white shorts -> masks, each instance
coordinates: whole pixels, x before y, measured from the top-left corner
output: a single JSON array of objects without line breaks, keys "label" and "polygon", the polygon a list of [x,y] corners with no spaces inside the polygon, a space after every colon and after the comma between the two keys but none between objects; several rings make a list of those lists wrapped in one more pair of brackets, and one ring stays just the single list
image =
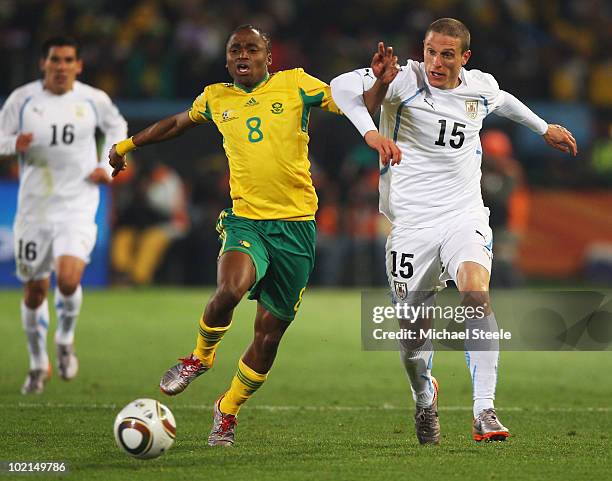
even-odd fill
[{"label": "white shorts", "polygon": [[476,210],[459,215],[449,222],[432,227],[415,229],[401,226],[393,226],[386,244],[386,269],[390,287],[396,301],[404,301],[435,292],[445,287],[447,281],[451,279],[457,283],[457,272],[461,262],[472,261],[481,265],[491,272],[492,254],[492,232],[488,224],[488,209]]},{"label": "white shorts", "polygon": [[97,233],[97,227],[95,223],[85,223],[73,224],[69,223],[53,224],[45,224],[25,223],[17,221],[14,225],[14,247],[17,277],[23,282],[43,279],[49,277],[54,267],[55,258],[65,255],[79,258],[89,264],[89,257],[95,245]]}]

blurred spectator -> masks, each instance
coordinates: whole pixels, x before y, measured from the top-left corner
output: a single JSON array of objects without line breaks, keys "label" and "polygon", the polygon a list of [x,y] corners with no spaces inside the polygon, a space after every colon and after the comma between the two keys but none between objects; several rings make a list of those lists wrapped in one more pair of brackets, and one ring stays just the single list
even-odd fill
[{"label": "blurred spectator", "polygon": [[529,195],[523,170],[521,165],[513,156],[512,144],[507,134],[498,130],[487,130],[480,136],[483,150],[481,187],[484,203],[490,210],[490,225],[493,231],[493,263],[491,285],[495,287],[514,287],[522,283],[522,276],[518,268],[517,259],[518,243],[527,226],[527,222]]},{"label": "blurred spectator", "polygon": [[350,259],[351,271],[350,285],[363,286],[371,286],[381,279],[377,273],[384,272],[384,254],[381,258],[377,253],[384,253],[377,242],[379,234],[378,187],[378,168],[374,170],[369,169],[366,174],[359,177],[349,192],[347,212],[347,233],[349,240],[348,259]]},{"label": "blurred spectator", "polygon": [[319,198],[319,208],[316,215],[317,227],[317,259],[313,281],[319,285],[331,286],[343,284],[343,277],[346,265],[348,250],[348,240],[344,232],[344,227],[347,220],[344,216],[344,210],[340,203],[338,186],[328,182],[323,184],[319,181],[316,186]]},{"label": "blurred spectator", "polygon": [[189,224],[184,186],[178,174],[164,164],[144,162],[139,164],[139,169],[145,171],[134,180],[133,174],[128,176],[128,182],[116,186],[117,218],[117,223],[112,240],[111,264],[119,282],[128,282],[140,285],[151,284],[156,271],[162,262],[169,246],[172,242],[183,237],[189,228]]}]

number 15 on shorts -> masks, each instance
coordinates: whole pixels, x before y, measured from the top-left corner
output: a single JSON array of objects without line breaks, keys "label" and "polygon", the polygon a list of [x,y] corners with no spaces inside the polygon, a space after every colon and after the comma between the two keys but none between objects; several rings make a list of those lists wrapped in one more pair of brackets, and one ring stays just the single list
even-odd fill
[{"label": "number 15 on shorts", "polygon": [[399,253],[396,251],[391,251],[392,261],[392,268],[391,273],[393,277],[400,277],[406,279],[408,279],[412,277],[414,273],[413,265],[411,261],[414,257],[414,254],[403,253]]}]

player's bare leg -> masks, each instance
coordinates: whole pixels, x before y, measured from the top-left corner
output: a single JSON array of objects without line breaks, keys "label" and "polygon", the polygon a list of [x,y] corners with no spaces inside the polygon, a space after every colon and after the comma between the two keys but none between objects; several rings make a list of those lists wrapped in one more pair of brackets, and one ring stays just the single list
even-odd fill
[{"label": "player's bare leg", "polygon": [[284,334],[291,323],[279,319],[272,314],[258,302],[254,330],[254,336],[253,340],[242,357],[243,362],[252,369],[260,373],[267,373],[271,368],[277,354],[278,347]]},{"label": "player's bare leg", "polygon": [[[494,408],[495,391],[497,379],[497,367],[499,355],[499,341],[495,339],[474,341],[467,338],[466,343],[466,357],[473,384],[473,414],[474,418],[473,431],[474,440],[504,440],[509,436],[509,432],[501,423],[497,417]],[[498,326],[491,308],[491,303],[489,295],[489,283],[490,275],[486,268],[475,262],[462,262],[458,268],[457,277],[458,288],[463,296],[463,305],[482,309],[483,315],[466,320],[466,328],[470,330],[477,329],[489,332],[498,332]]]},{"label": "player's bare leg", "polygon": [[199,324],[199,331],[196,348],[189,356],[179,359],[181,362],[172,367],[165,373],[160,382],[160,388],[165,394],[174,395],[183,392],[190,383],[213,366],[216,348],[222,337],[230,326],[234,309],[246,293],[255,282],[256,276],[255,268],[249,255],[239,251],[227,251],[220,257],[217,270],[217,287],[214,294],[209,300]]},{"label": "player's bare leg", "polygon": [[401,339],[400,344],[400,356],[410,382],[411,388],[416,405],[415,416],[415,427],[417,438],[420,444],[438,444],[440,437],[440,427],[438,415],[438,383],[431,374],[431,363],[433,355],[433,348],[431,339],[423,339],[417,334],[432,327],[431,319],[421,318],[413,322],[406,320],[400,320],[400,327],[417,333],[414,339]]},{"label": "player's bare leg", "polygon": [[55,307],[58,321],[55,339],[58,368],[61,378],[65,380],[71,380],[77,375],[79,366],[74,347],[74,336],[77,320],[81,310],[83,294],[80,283],[86,265],[85,261],[75,256],[64,255],[57,258],[56,265],[57,286],[55,290]]},{"label": "player's bare leg", "polygon": [[281,339],[289,325],[287,321],[280,320],[258,303],[253,340],[239,362],[238,369],[233,379],[229,390],[220,397],[215,404],[212,429],[208,439],[208,444],[212,446],[220,445],[227,446],[233,446],[237,421],[236,417],[240,408],[264,382],[274,362]]},{"label": "player's bare leg", "polygon": [[21,389],[22,394],[40,394],[44,389],[44,385],[50,375],[50,366],[46,346],[47,333],[49,321],[49,315],[47,299],[49,284],[49,278],[44,279],[27,281],[24,285],[24,297],[21,307],[21,314],[22,322],[26,335],[30,360],[29,372]]},{"label": "player's bare leg", "polygon": [[208,325],[212,327],[225,327],[230,324],[234,308],[236,307],[242,298],[254,283],[256,278],[255,268],[249,255],[239,251],[228,251],[223,254],[219,260],[217,272],[217,287],[215,292],[208,302],[204,314]]}]

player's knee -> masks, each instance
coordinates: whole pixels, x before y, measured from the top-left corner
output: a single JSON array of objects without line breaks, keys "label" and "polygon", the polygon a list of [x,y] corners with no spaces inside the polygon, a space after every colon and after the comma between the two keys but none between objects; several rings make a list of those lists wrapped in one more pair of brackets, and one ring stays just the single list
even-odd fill
[{"label": "player's knee", "polygon": [[80,279],[74,276],[58,276],[57,282],[57,286],[61,294],[65,296],[71,296],[77,289],[80,283]]},{"label": "player's knee", "polygon": [[245,293],[243,289],[233,284],[226,283],[218,286],[212,301],[215,306],[224,310],[231,309],[238,305]]},{"label": "player's knee", "polygon": [[47,288],[45,284],[37,282],[26,284],[24,292],[24,302],[26,306],[30,309],[37,309],[43,303],[46,298],[47,294]]},{"label": "player's knee", "polygon": [[489,293],[487,287],[480,286],[480,290],[467,290],[461,292],[462,296],[462,304],[465,306],[471,306],[475,308],[481,306],[486,306],[490,305],[490,300]]}]

